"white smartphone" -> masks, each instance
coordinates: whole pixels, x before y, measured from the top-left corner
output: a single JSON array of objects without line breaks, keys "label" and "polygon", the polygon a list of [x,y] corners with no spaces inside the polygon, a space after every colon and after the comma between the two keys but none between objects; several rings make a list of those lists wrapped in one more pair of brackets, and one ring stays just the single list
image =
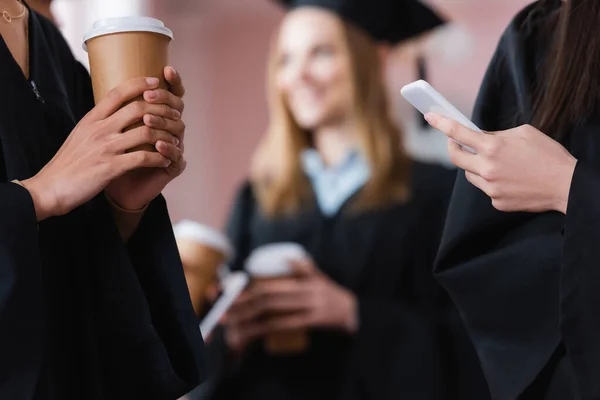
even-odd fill
[{"label": "white smartphone", "polygon": [[[466,117],[427,82],[423,80],[419,80],[405,86],[401,89],[401,93],[405,99],[424,115],[431,112],[436,113],[453,120],[477,132],[483,133],[475,124]],[[475,150],[463,144],[456,142],[463,148],[471,153],[476,154]]]},{"label": "white smartphone", "polygon": [[200,323],[200,330],[204,338],[208,337],[212,332],[226,312],[227,312],[239,295],[241,294],[248,284],[249,280],[248,274],[244,272],[235,272],[228,275],[223,282],[223,292],[222,294],[208,313]]}]

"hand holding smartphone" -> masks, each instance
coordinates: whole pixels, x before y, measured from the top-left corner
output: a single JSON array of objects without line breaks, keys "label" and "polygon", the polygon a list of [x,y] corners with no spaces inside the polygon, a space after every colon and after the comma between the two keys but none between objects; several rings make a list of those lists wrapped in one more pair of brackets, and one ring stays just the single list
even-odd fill
[{"label": "hand holding smartphone", "polygon": [[[475,124],[466,117],[455,107],[428,83],[422,79],[404,86],[401,90],[401,93],[405,99],[424,115],[428,113],[436,113],[453,120],[477,132],[483,133]],[[463,149],[472,153],[476,154],[475,150],[463,144],[457,142]]]},{"label": "hand holding smartphone", "polygon": [[249,281],[248,275],[244,272],[234,272],[225,278],[223,284],[223,293],[215,303],[214,305],[201,322],[200,328],[203,338],[207,338],[212,332],[222,318],[246,287]]}]

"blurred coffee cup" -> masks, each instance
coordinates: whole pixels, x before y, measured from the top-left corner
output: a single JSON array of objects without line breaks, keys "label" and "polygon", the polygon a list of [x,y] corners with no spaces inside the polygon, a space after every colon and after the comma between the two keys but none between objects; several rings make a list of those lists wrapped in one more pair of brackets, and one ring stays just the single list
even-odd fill
[{"label": "blurred coffee cup", "polygon": [[[293,274],[292,262],[305,260],[310,257],[303,247],[295,243],[276,243],[259,247],[253,251],[246,262],[245,268],[254,283],[259,282],[266,284],[282,279],[289,279]],[[301,353],[305,351],[309,345],[309,339],[308,332],[304,329],[291,330],[272,333],[267,336],[264,343],[266,351],[271,354],[278,355]]]},{"label": "blurred coffee cup", "polygon": [[183,220],[174,226],[174,231],[194,309],[199,316],[202,312],[208,291],[218,283],[218,271],[225,262],[233,256],[233,248],[229,240],[222,232],[190,220]]}]

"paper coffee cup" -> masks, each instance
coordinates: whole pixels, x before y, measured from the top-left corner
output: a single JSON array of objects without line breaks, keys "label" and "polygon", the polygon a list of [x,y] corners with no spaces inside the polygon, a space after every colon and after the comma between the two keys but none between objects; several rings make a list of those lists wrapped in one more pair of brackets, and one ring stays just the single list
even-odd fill
[{"label": "paper coffee cup", "polygon": [[186,278],[193,306],[198,315],[202,312],[207,289],[218,280],[218,272],[223,263],[232,257],[234,252],[231,244],[227,237],[222,233],[207,226],[188,220],[183,220],[174,227],[174,231]]},{"label": "paper coffee cup", "polygon": [[[168,64],[168,52],[170,43],[173,39],[173,33],[159,20],[147,17],[132,16],[132,17],[111,18],[95,21],[92,28],[84,37],[83,49],[88,51],[94,96],[96,104],[100,102],[110,90],[127,80],[139,77],[157,77],[160,81],[159,87],[164,89],[168,87],[164,77],[164,69]],[[127,128],[125,132],[143,125],[141,121]],[[156,151],[153,146],[142,146],[143,150]]]},{"label": "paper coffee cup", "polygon": [[[255,249],[246,262],[245,268],[252,278],[253,282],[257,282],[266,283],[291,276],[294,273],[290,262],[297,261],[301,261],[310,257],[303,247],[295,243],[277,243],[263,246]],[[304,330],[291,330],[274,333],[267,336],[264,343],[266,351],[271,354],[278,355],[294,354],[303,352],[309,347],[309,342],[308,331]]]}]

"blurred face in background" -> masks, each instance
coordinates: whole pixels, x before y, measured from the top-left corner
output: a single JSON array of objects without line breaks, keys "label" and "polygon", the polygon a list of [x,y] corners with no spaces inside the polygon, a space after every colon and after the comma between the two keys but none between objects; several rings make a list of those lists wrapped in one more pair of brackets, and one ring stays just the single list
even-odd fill
[{"label": "blurred face in background", "polygon": [[303,7],[287,14],[281,28],[278,43],[278,65],[275,78],[276,86],[296,123],[302,130],[314,130],[324,126],[343,123],[351,115],[353,102],[352,71],[342,23],[338,17],[327,11],[312,7]]},{"label": "blurred face in background", "polygon": [[38,13],[49,19],[56,24],[56,20],[52,12],[51,7],[52,0],[27,0],[28,5],[32,8]]}]

